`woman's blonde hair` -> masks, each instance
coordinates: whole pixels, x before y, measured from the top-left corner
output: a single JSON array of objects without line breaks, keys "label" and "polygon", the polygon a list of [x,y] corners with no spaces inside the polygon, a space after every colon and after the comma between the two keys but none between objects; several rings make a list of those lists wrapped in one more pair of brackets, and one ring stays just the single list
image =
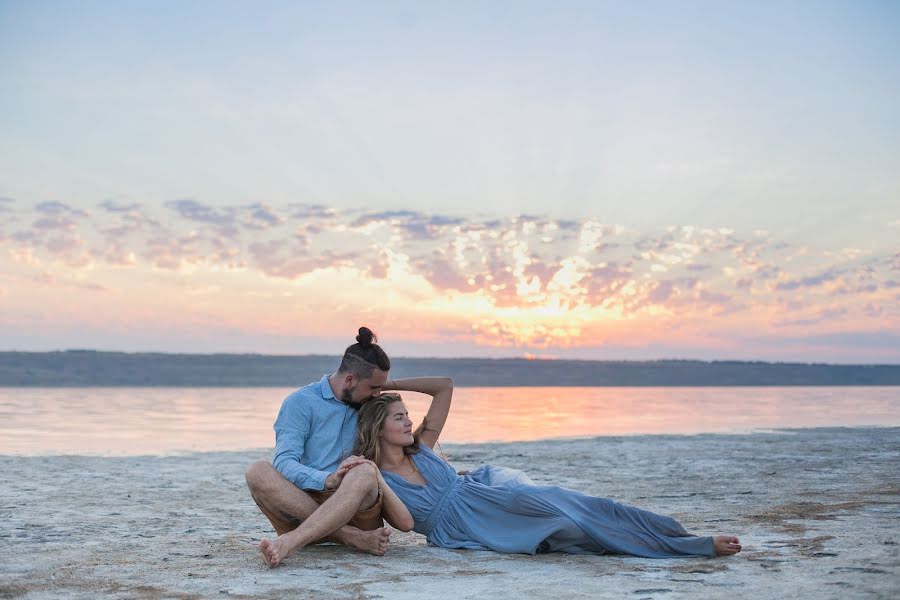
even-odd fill
[{"label": "woman's blonde hair", "polygon": [[[401,395],[394,393],[386,393],[365,402],[358,412],[357,440],[352,453],[358,456],[362,456],[380,466],[380,451],[379,436],[386,420],[389,406],[402,400]],[[414,443],[404,448],[404,454],[409,455],[419,453],[419,436],[425,428],[425,420],[414,433]]]}]

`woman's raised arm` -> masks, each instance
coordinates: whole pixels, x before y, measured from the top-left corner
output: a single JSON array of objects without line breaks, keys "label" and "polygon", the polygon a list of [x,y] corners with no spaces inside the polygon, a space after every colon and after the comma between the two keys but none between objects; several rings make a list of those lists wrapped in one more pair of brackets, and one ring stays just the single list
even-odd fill
[{"label": "woman's raised arm", "polygon": [[432,395],[432,401],[423,422],[424,427],[419,437],[420,442],[426,444],[429,448],[433,448],[439,437],[448,417],[453,391],[453,380],[448,377],[418,377],[406,379],[389,380],[382,389],[386,391],[411,391]]}]

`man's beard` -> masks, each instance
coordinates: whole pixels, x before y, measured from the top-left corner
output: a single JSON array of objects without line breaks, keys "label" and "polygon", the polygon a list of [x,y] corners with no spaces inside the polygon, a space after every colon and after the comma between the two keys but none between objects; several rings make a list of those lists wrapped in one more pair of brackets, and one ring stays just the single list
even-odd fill
[{"label": "man's beard", "polygon": [[361,401],[355,401],[352,396],[354,391],[357,389],[355,384],[352,388],[346,389],[342,392],[341,401],[350,406],[357,409],[361,407],[362,403]]}]

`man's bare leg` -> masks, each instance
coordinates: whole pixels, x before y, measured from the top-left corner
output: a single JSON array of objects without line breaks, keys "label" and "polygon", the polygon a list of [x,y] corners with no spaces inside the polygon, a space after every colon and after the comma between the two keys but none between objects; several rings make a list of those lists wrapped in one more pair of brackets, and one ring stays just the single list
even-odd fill
[{"label": "man's bare leg", "polygon": [[[267,539],[261,540],[260,549],[269,567],[273,568],[295,551],[328,535],[337,529],[361,509],[371,507],[378,499],[379,492],[377,478],[373,467],[369,463],[355,467],[347,473],[336,492],[299,526],[271,541]],[[377,530],[382,535],[386,546],[390,529],[386,527]]]},{"label": "man's bare leg", "polygon": [[[263,514],[269,519],[278,535],[283,535],[295,529],[313,513],[319,506],[317,502],[282,476],[269,462],[261,460],[252,464],[247,470],[245,476],[251,495]],[[347,524],[317,541],[328,541],[343,544],[376,555],[383,555],[386,550],[386,540],[380,528],[368,532]]]}]

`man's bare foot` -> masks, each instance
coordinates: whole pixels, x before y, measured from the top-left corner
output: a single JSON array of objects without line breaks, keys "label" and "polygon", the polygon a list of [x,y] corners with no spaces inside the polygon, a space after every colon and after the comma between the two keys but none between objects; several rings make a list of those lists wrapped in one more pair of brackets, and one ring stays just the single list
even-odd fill
[{"label": "man's bare foot", "polygon": [[340,542],[346,545],[380,557],[385,554],[387,550],[389,542],[389,538],[392,531],[388,526],[373,530],[361,530],[354,527],[349,527],[344,529],[344,534]]},{"label": "man's bare foot", "polygon": [[727,556],[734,555],[740,552],[742,548],[737,537],[729,536],[714,536],[714,542],[715,552],[716,556]]},{"label": "man's bare foot", "polygon": [[283,535],[273,540],[263,539],[259,545],[259,549],[266,563],[270,568],[274,568],[278,566],[282,560],[286,559],[290,553],[285,546],[284,540],[282,540]]}]

